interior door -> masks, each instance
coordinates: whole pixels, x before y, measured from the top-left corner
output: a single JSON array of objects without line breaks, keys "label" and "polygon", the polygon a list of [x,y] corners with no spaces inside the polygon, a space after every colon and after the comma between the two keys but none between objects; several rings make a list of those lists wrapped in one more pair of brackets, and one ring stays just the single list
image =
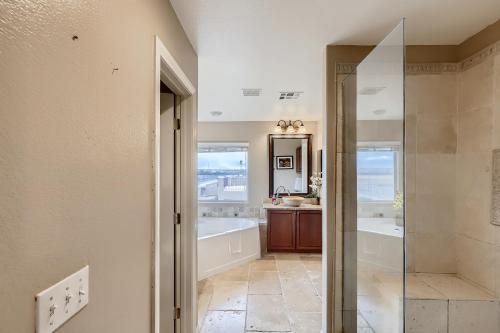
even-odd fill
[{"label": "interior door", "polygon": [[160,274],[159,284],[160,296],[160,308],[159,312],[160,320],[160,333],[175,333],[175,321],[176,304],[175,294],[176,290],[175,267],[175,234],[176,212],[175,202],[176,198],[175,189],[175,123],[175,98],[173,94],[162,93],[160,96],[160,105],[161,109],[160,118],[160,215],[160,256],[159,260]]}]

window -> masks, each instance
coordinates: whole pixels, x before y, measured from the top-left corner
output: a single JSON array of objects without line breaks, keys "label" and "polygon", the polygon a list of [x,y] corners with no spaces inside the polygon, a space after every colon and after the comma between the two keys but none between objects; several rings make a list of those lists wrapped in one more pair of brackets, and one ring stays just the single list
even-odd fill
[{"label": "window", "polygon": [[358,201],[363,202],[385,202],[394,200],[399,188],[398,182],[399,150],[399,146],[381,145],[374,144],[372,145],[363,145],[358,147],[357,156],[357,191]]},{"label": "window", "polygon": [[205,202],[248,201],[248,143],[199,143],[198,148],[198,199]]}]

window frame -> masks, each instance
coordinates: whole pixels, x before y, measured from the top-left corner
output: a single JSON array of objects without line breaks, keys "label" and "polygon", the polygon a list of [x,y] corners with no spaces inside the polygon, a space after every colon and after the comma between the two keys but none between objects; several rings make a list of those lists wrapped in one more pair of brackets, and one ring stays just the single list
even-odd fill
[{"label": "window frame", "polygon": [[[403,193],[403,182],[404,176],[403,169],[404,163],[403,158],[404,156],[402,148],[403,146],[401,142],[393,141],[361,141],[357,143],[356,152],[356,162],[358,154],[360,148],[391,148],[394,153],[395,151],[394,168],[394,193],[395,197],[398,193]],[[358,202],[362,204],[393,204],[394,200],[360,200],[356,197]]]},{"label": "window frame", "polygon": [[[250,200],[250,180],[249,182],[250,174],[250,160],[249,156],[250,148],[250,142],[246,141],[225,141],[218,140],[214,141],[198,141],[197,144],[196,153],[197,161],[196,165],[197,177],[197,186],[196,190],[198,203],[205,204],[248,204]],[[198,194],[198,159],[199,149],[200,145],[237,145],[246,146],[247,148],[246,154],[247,154],[246,168],[247,172],[246,197],[246,200],[200,200]]]}]

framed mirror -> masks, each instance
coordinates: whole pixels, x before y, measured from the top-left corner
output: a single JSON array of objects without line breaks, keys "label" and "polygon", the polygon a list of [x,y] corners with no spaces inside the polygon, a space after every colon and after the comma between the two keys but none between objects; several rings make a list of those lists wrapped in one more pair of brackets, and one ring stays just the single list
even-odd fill
[{"label": "framed mirror", "polygon": [[310,189],[309,185],[312,174],[312,149],[311,134],[270,134],[268,138],[269,150],[269,196],[272,197],[280,187],[285,189],[280,195],[289,191],[291,195],[304,196],[310,193]]}]

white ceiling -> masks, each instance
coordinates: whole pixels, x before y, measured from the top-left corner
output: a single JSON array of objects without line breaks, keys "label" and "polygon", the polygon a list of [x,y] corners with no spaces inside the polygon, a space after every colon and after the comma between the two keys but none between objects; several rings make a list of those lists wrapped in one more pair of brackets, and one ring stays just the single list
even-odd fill
[{"label": "white ceiling", "polygon": [[[174,7],[199,57],[199,121],[250,121],[287,119],[320,120],[323,105],[324,60],[325,46],[332,43],[365,45],[378,43],[399,21],[401,17],[406,17],[406,44],[457,44],[500,18],[500,0],[494,0],[315,0],[170,0]],[[298,100],[278,101],[279,92],[290,90],[304,92]],[[263,90],[260,97],[242,97],[242,88],[259,88]],[[209,113],[216,110],[224,112],[220,117],[213,117]]]}]

